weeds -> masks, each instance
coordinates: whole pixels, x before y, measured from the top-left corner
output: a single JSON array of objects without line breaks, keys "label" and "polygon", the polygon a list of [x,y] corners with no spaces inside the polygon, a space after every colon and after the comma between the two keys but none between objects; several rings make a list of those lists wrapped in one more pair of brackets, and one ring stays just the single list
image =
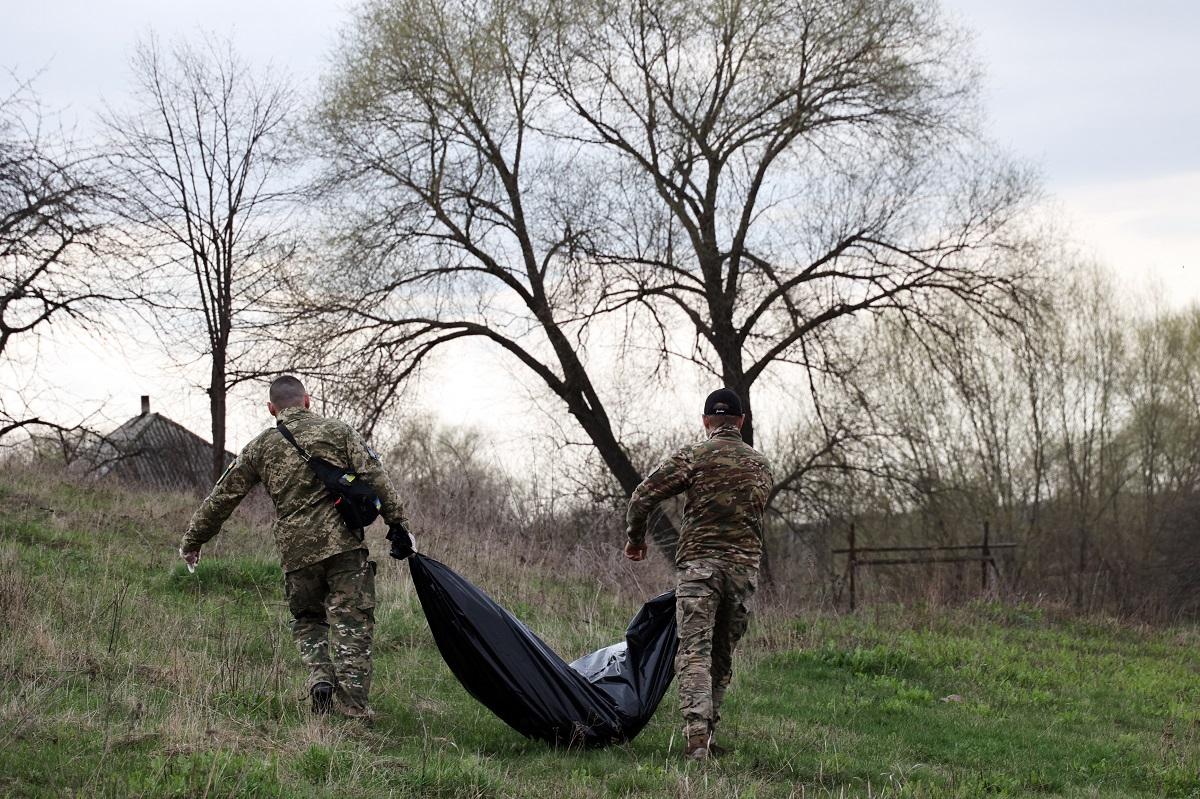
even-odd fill
[{"label": "weeds", "polygon": [[[979,602],[961,607],[878,607],[857,616],[763,608],[740,656],[721,733],[738,750],[702,769],[681,763],[673,695],[642,734],[628,746],[568,753],[520,738],[464,693],[437,654],[403,564],[380,560],[374,701],[379,717],[375,728],[307,715],[302,670],[291,646],[280,576],[261,518],[247,513],[211,545],[194,576],[180,566],[173,551],[193,500],[98,488],[9,470],[0,475],[5,492],[29,499],[0,519],[0,670],[0,793],[19,796],[86,796],[849,797],[944,799],[975,796],[1200,797],[1200,634],[1195,627],[1149,628],[1100,617],[1076,618],[1050,607]],[[568,657],[612,641],[643,599],[667,586],[670,572],[660,562],[636,573],[623,567],[616,541],[550,545],[531,559],[506,520],[454,519],[450,508],[432,508],[417,523],[423,548],[484,586]]]}]

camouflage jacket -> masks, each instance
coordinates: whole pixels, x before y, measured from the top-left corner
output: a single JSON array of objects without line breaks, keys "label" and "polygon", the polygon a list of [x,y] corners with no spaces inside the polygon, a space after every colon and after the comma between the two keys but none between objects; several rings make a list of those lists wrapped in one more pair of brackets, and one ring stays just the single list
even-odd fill
[{"label": "camouflage jacket", "polygon": [[[194,515],[181,544],[184,550],[195,550],[215,536],[235,508],[253,487],[261,482],[274,503],[277,518],[272,529],[285,573],[316,563],[335,554],[366,547],[358,535],[348,529],[332,503],[328,492],[293,446],[273,427],[259,434],[241,451]],[[304,408],[286,408],[278,416],[308,452],[354,471],[372,487],[381,502],[381,513],[387,524],[407,523],[401,501],[378,457],[355,430],[340,420],[323,418]]]},{"label": "camouflage jacket", "polygon": [[706,441],[684,447],[662,463],[634,490],[627,513],[628,538],[636,544],[644,544],[648,517],[652,510],[665,499],[687,491],[676,558],[677,565],[701,558],[714,558],[758,567],[762,552],[762,518],[773,480],[768,461],[764,456],[742,441],[740,431],[730,424],[714,431]]}]

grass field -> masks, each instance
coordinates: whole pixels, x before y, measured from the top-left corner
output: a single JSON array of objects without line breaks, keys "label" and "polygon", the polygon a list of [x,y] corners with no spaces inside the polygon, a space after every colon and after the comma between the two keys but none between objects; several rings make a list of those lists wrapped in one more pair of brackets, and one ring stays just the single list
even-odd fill
[{"label": "grass field", "polygon": [[[881,607],[852,616],[763,609],[743,646],[726,712],[725,737],[738,751],[706,766],[682,762],[673,692],[642,735],[627,746],[598,751],[557,751],[519,737],[466,695],[437,655],[403,565],[380,558],[374,727],[308,716],[302,694],[304,676],[288,635],[279,572],[260,521],[236,520],[207,552],[196,575],[188,575],[174,556],[174,545],[193,507],[191,499],[85,485],[6,467],[0,478],[0,794],[19,796],[673,797],[1200,797],[1200,627],[1153,629],[1102,618],[1076,619],[1042,606],[981,603],[967,607]],[[526,559],[517,542],[483,540],[443,518],[420,543],[514,610],[560,652],[571,657],[615,640],[642,600],[666,587],[662,565],[634,573],[618,559],[617,542],[554,568]],[[596,579],[598,568],[626,577]]]}]

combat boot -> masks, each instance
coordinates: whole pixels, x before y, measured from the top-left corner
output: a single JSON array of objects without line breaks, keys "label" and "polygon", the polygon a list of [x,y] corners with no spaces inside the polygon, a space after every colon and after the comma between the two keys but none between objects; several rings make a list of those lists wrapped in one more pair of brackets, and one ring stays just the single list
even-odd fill
[{"label": "combat boot", "polygon": [[353,720],[367,727],[371,727],[374,725],[375,715],[374,711],[369,708],[357,706],[343,706],[338,709],[341,715],[348,719]]},{"label": "combat boot", "polygon": [[690,736],[685,753],[685,757],[690,760],[697,761],[703,761],[708,759],[709,755],[708,742],[709,736],[705,734]]},{"label": "combat boot", "polygon": [[707,739],[707,746],[709,757],[719,757],[733,752],[733,747],[721,745],[717,743],[715,735],[715,727],[710,732]]},{"label": "combat boot", "polygon": [[311,688],[312,712],[316,715],[326,715],[330,713],[333,708],[334,686],[327,682],[318,682]]}]

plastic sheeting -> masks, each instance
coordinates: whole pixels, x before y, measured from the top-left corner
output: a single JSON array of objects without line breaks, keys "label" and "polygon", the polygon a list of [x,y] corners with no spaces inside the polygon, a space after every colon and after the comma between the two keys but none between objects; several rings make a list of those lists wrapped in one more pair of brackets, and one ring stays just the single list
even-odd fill
[{"label": "plastic sheeting", "polygon": [[528,737],[566,746],[600,746],[632,740],[649,720],[672,681],[677,644],[674,591],[648,601],[629,624],[624,640],[567,664],[518,619],[446,565],[416,553],[408,559],[416,590],[438,647],[449,667],[468,692],[514,729]]}]

